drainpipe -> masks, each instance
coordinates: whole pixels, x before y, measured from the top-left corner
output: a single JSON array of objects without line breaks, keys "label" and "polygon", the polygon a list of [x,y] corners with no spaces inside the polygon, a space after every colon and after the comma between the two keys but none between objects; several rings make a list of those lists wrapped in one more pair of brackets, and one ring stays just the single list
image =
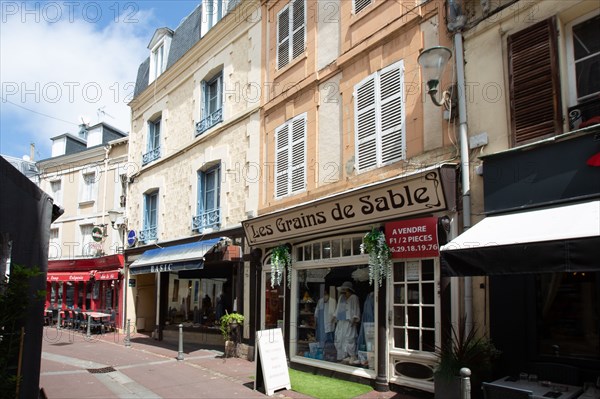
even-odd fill
[{"label": "drainpipe", "polygon": [[[459,127],[459,135],[461,166],[462,200],[463,206],[463,232],[467,230],[471,227],[471,209],[470,186],[470,168],[467,125],[466,100],[465,80],[464,71],[464,55],[462,29],[466,21],[466,17],[462,13],[462,1],[452,0],[448,0],[448,30],[454,33],[454,38],[458,103]],[[468,332],[473,328],[473,301],[472,278],[468,276],[464,278],[464,309],[466,321],[466,328]]]},{"label": "drainpipe", "polygon": [[108,182],[108,173],[109,155],[112,147],[109,143],[104,146],[105,151],[104,164],[104,182],[103,193],[102,216],[102,224],[105,230],[104,232],[106,235],[107,229],[106,223],[105,225],[106,209],[107,186]]}]

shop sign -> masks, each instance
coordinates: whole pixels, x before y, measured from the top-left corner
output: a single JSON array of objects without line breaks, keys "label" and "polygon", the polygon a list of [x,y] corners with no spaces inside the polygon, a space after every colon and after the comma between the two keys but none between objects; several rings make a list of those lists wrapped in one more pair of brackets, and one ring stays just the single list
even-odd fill
[{"label": "shop sign", "polygon": [[363,188],[313,203],[295,207],[291,210],[263,216],[243,222],[247,240],[253,245],[306,235],[311,233],[329,231],[362,224],[427,212],[433,212],[446,209],[446,202],[444,198],[440,168],[426,172]]},{"label": "shop sign", "polygon": [[99,242],[103,240],[104,235],[102,227],[96,226],[92,228],[91,234],[92,238],[95,242]]},{"label": "shop sign", "polygon": [[173,264],[171,263],[167,263],[169,264],[162,264],[152,265],[150,268],[150,272],[154,273],[158,273],[163,272],[172,271],[172,268]]},{"label": "shop sign", "polygon": [[265,393],[270,396],[274,394],[275,390],[286,388],[291,391],[291,385],[286,355],[283,341],[282,330],[278,329],[262,330],[256,332],[258,353],[256,365],[256,383],[264,382]]},{"label": "shop sign", "polygon": [[414,258],[435,257],[439,256],[439,247],[437,235],[437,218],[433,217],[427,217],[393,222],[385,224],[385,230],[386,240],[392,254],[392,258]]},{"label": "shop sign", "polygon": [[136,279],[134,278],[132,278],[128,280],[128,286],[131,287],[136,287]]}]

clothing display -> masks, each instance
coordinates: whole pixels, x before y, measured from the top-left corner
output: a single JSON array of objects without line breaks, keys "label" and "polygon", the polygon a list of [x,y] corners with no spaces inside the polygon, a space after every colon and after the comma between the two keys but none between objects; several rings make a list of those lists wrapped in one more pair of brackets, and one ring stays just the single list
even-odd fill
[{"label": "clothing display", "polygon": [[339,361],[347,359],[351,362],[356,361],[357,353],[357,347],[356,343],[357,335],[357,325],[360,320],[360,304],[358,296],[354,292],[352,283],[347,281],[342,284],[338,289],[340,296],[337,305],[335,315],[336,320],[335,339],[335,346],[337,350],[337,360]]},{"label": "clothing display", "polygon": [[[369,342],[371,347],[367,343],[368,340],[365,333],[365,328],[373,325],[368,323],[374,323],[374,293],[372,292],[368,294],[368,295],[364,303],[361,324],[360,330],[357,343],[359,350],[370,351],[374,342]],[[372,340],[372,337],[368,337]]]},{"label": "clothing display", "polygon": [[320,348],[325,348],[325,343],[334,341],[335,325],[333,321],[335,314],[336,306],[337,302],[326,293],[318,302],[314,313],[316,321],[316,338]]}]

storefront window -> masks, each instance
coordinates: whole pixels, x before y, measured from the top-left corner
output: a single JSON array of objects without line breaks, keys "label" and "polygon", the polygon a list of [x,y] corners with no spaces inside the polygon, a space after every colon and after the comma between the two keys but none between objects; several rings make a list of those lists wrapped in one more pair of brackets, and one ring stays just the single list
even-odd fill
[{"label": "storefront window", "polygon": [[281,284],[271,288],[270,280],[271,282],[271,273],[267,272],[265,280],[265,316],[264,329],[268,329],[283,328],[284,320],[284,290],[285,284]]},{"label": "storefront window", "polygon": [[85,283],[80,281],[81,282],[77,282],[78,286],[78,296],[77,307],[79,308],[83,308],[84,299],[85,291]]},{"label": "storefront window", "polygon": [[75,289],[74,283],[70,281],[66,283],[67,287],[66,288],[66,304],[68,308],[73,308],[74,302],[74,287]]},{"label": "storefront window", "polygon": [[435,348],[435,302],[434,263],[433,259],[425,259],[395,263],[393,271],[393,347],[399,349],[434,352]]},{"label": "storefront window", "polygon": [[167,324],[177,324],[182,322],[186,322],[204,326],[215,327],[219,318],[227,312],[232,312],[232,303],[230,286],[227,278],[184,278],[174,273],[170,275],[169,294],[170,299],[167,318]]},{"label": "storefront window", "polygon": [[536,275],[538,328],[539,351],[541,355],[593,359],[600,359],[600,341],[599,300],[598,291],[600,287],[600,273],[588,272],[578,273],[549,273]]}]

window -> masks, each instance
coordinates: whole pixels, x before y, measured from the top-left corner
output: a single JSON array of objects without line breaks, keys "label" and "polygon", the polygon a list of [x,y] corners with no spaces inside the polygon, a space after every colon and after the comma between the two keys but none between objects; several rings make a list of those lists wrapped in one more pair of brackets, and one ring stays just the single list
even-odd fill
[{"label": "window", "polygon": [[55,205],[56,204],[61,204],[63,199],[62,198],[62,183],[60,180],[50,181],[51,196],[53,197]]},{"label": "window", "polygon": [[433,258],[420,260],[394,263],[393,272],[393,287],[390,293],[393,305],[393,318],[392,322],[393,334],[393,347],[399,349],[431,352],[435,352],[435,327],[436,323],[435,300],[435,275]]},{"label": "window", "polygon": [[569,59],[569,74],[571,81],[572,105],[593,97],[597,97],[600,93],[600,37],[598,34],[598,26],[600,26],[600,16],[598,14],[583,21],[580,21],[568,26],[567,41],[568,50],[567,55]]},{"label": "window", "polygon": [[93,244],[94,242],[92,236],[92,232],[93,226],[94,225],[90,224],[80,226],[81,246],[81,256],[91,256],[93,253]]},{"label": "window", "polygon": [[164,71],[165,64],[164,61],[164,44],[161,43],[157,48],[152,51],[152,58],[154,67],[153,70],[152,80],[154,80],[160,76]]},{"label": "window", "polygon": [[220,166],[216,166],[204,171],[198,171],[198,188],[197,215],[193,219],[192,223],[193,229],[201,232],[206,229],[219,229],[221,219],[220,202]]},{"label": "window", "polygon": [[59,228],[50,228],[49,245],[49,253],[48,258],[52,260],[55,259],[59,259],[61,254],[61,250],[59,236]]},{"label": "window", "polygon": [[354,13],[357,14],[372,3],[372,0],[354,0]]},{"label": "window", "polygon": [[288,65],[291,61],[304,53],[305,47],[305,0],[292,0],[289,4],[280,11],[277,18],[277,68],[280,69]]},{"label": "window", "polygon": [[90,202],[95,200],[95,197],[97,185],[96,173],[92,171],[93,172],[84,172],[82,175],[82,183],[80,187],[80,203]]},{"label": "window", "polygon": [[217,24],[227,12],[228,10],[227,0],[204,0],[204,13],[203,13],[206,25],[205,28],[207,30],[211,29],[213,26]]},{"label": "window", "polygon": [[275,130],[275,197],[278,198],[298,192],[303,191],[306,186],[306,131],[307,117],[305,113],[290,120]]},{"label": "window", "polygon": [[363,171],[375,167],[383,166],[405,158],[405,132],[404,109],[403,80],[403,62],[401,61],[385,68],[371,75],[356,85],[354,89],[355,113],[356,162],[358,171]]},{"label": "window", "polygon": [[156,119],[158,120],[148,122],[148,130],[147,151],[142,158],[142,165],[145,165],[155,160],[160,158],[160,140],[161,122],[161,118]]},{"label": "window", "polygon": [[158,190],[157,190],[144,195],[144,217],[143,228],[140,232],[140,241],[145,242],[157,239],[158,208]]},{"label": "window", "polygon": [[203,94],[202,105],[202,120],[197,124],[196,129],[197,134],[201,134],[223,120],[222,104],[223,92],[223,76],[221,71],[218,75],[207,81],[202,81],[202,90]]}]

